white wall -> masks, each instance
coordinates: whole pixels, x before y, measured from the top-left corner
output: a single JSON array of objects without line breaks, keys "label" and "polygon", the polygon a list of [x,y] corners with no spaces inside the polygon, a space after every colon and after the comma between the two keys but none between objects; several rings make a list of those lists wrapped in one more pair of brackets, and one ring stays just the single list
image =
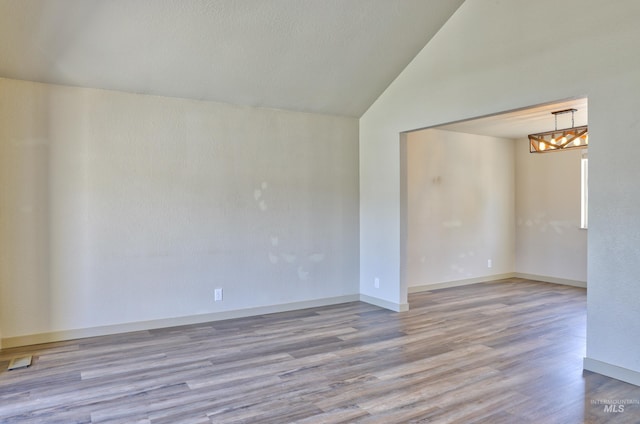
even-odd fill
[{"label": "white wall", "polygon": [[[640,56],[634,54],[640,34],[637,18],[640,14],[640,1],[622,0],[615,5],[597,0],[513,0],[507,1],[476,0],[465,2],[432,40],[360,119],[360,293],[400,305],[405,304],[407,290],[400,277],[401,228],[400,185],[400,132],[407,131],[569,98],[589,97],[590,154],[590,210],[588,260],[589,268],[587,351],[590,367],[597,363],[634,373],[640,383],[640,325],[640,309],[636,305],[640,296],[638,248],[640,244],[640,193],[636,188],[640,143],[637,139],[637,115],[640,108]],[[549,17],[571,17],[571,24],[553,26],[553,35],[539,30],[541,22],[549,22]],[[380,278],[380,288],[376,289],[373,283],[375,275]],[[615,142],[615,148],[605,148]]]},{"label": "white wall", "polygon": [[[407,240],[406,276],[408,287],[425,286],[441,283],[472,279],[513,272],[515,259],[514,188],[514,142],[509,139],[482,136],[432,129],[408,133],[407,139]],[[492,260],[492,269],[488,268],[488,259]]]},{"label": "white wall", "polygon": [[528,139],[517,140],[516,156],[516,262],[515,271],[519,273],[568,280],[578,283],[587,281],[587,230],[580,229],[581,199],[581,166],[582,150],[577,149],[547,154],[530,154]]},{"label": "white wall", "polygon": [[[0,79],[0,325],[4,340],[27,335],[171,318],[346,296],[358,295],[358,123],[356,119],[241,107],[212,103]],[[224,302],[213,303],[213,288],[224,288]]]},{"label": "white wall", "polygon": [[[431,129],[407,133],[406,165],[407,203],[406,208],[407,230],[401,245],[406,244],[406,256],[403,260],[408,288],[427,288],[431,285],[469,281],[513,274],[578,285],[587,285],[587,230],[580,229],[581,149],[554,154],[529,154],[528,139],[511,140]],[[492,259],[492,269],[487,268],[487,259]]]}]

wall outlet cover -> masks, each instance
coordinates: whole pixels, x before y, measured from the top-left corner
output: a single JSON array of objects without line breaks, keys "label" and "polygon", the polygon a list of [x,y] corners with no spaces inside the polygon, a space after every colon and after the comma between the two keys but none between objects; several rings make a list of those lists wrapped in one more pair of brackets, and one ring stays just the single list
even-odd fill
[{"label": "wall outlet cover", "polygon": [[214,301],[222,301],[223,299],[223,290],[220,288],[214,290]]}]

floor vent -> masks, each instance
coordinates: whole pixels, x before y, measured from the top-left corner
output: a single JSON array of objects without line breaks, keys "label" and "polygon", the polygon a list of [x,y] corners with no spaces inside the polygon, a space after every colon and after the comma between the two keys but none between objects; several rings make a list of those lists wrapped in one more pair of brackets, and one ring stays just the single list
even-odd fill
[{"label": "floor vent", "polygon": [[27,356],[17,357],[12,359],[9,364],[8,369],[9,371],[12,370],[29,367],[32,363],[32,357],[33,356],[29,355]]}]

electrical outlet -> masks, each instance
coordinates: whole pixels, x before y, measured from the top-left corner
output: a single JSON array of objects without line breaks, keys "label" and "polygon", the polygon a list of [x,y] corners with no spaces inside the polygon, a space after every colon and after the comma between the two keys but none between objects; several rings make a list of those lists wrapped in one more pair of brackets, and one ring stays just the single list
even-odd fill
[{"label": "electrical outlet", "polygon": [[376,288],[380,288],[380,279],[377,277],[375,277],[374,280],[374,287]]},{"label": "electrical outlet", "polygon": [[218,302],[223,300],[223,289],[221,288],[216,288],[214,291],[214,301]]},{"label": "electrical outlet", "polygon": [[492,268],[492,260],[490,259],[488,259],[487,263],[487,267],[490,268]]}]

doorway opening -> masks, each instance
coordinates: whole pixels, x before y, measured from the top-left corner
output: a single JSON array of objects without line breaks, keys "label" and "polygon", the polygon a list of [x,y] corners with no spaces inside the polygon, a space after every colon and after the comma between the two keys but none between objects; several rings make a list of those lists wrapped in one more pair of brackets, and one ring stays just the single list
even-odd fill
[{"label": "doorway opening", "polygon": [[519,277],[582,287],[587,287],[587,235],[585,223],[587,197],[585,162],[588,153],[586,148],[540,154],[529,154],[528,134],[554,129],[553,110],[576,108],[575,125],[588,125],[588,105],[586,97],[541,105],[510,112],[408,132],[402,135],[402,211],[401,270],[402,283],[409,293],[419,291],[511,277]]}]

